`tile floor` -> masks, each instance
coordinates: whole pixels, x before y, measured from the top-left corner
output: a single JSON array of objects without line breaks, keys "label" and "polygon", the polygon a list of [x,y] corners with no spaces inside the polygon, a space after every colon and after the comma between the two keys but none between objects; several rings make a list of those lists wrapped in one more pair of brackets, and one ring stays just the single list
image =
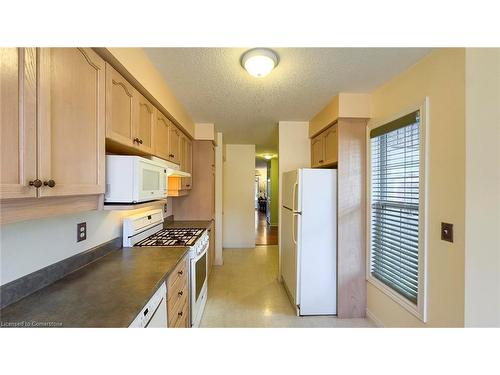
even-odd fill
[{"label": "tile floor", "polygon": [[278,246],[259,246],[253,249],[225,249],[223,253],[224,266],[214,266],[209,280],[208,291],[208,300],[201,323],[201,327],[374,327],[368,319],[338,319],[334,317],[297,317],[282,285],[277,281],[278,267]]}]

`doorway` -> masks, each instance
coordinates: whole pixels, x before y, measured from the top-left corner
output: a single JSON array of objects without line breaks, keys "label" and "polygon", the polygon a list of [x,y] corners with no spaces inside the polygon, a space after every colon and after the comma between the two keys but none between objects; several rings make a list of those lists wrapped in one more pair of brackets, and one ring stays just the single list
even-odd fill
[{"label": "doorway", "polygon": [[274,198],[278,199],[278,197],[273,197],[273,192],[277,189],[273,189],[273,183],[277,183],[277,178],[275,182],[272,173],[272,160],[256,157],[255,182],[255,229],[256,235],[255,239],[256,245],[278,245],[278,230],[277,223],[272,226],[272,219],[277,220],[277,217],[273,217],[272,206],[271,204]]}]

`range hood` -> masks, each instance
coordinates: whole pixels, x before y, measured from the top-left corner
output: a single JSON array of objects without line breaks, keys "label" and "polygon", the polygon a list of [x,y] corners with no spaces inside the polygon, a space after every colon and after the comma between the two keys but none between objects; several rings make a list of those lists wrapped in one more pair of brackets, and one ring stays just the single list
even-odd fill
[{"label": "range hood", "polygon": [[166,160],[152,156],[150,156],[149,159],[156,162],[160,163],[166,167],[167,171],[167,175],[170,177],[191,177],[191,174],[180,170],[180,166],[176,164]]}]

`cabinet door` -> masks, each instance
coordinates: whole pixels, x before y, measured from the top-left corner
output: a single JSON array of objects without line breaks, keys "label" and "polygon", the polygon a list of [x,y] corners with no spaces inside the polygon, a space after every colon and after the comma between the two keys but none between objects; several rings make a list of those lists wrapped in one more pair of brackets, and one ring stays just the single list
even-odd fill
[{"label": "cabinet door", "polygon": [[[185,172],[192,173],[192,141],[183,134],[181,134],[181,170]],[[182,190],[188,190],[192,188],[192,177],[183,177],[182,180]]]},{"label": "cabinet door", "polygon": [[29,181],[33,181],[37,178],[36,169],[36,50],[32,48],[0,48],[0,169],[0,198],[4,199],[11,198],[36,197],[36,188],[29,185]]},{"label": "cabinet door", "polygon": [[113,68],[108,64],[106,64],[106,138],[110,139],[126,146],[136,146],[133,142],[133,123],[134,113],[133,109],[135,89]]},{"label": "cabinet door", "polygon": [[155,155],[165,160],[169,160],[169,156],[170,152],[169,147],[169,138],[171,123],[161,112],[157,110],[156,114],[156,125],[154,133]]},{"label": "cabinet door", "polygon": [[104,193],[105,121],[105,63],[95,52],[88,48],[39,48],[38,115],[38,160],[39,166],[38,177],[45,183],[39,190],[39,196],[85,195]]},{"label": "cabinet door", "polygon": [[177,164],[180,164],[181,155],[180,154],[180,146],[181,148],[180,139],[181,133],[177,128],[176,126],[172,124],[170,128],[169,144],[170,156],[169,160]]},{"label": "cabinet door", "polygon": [[337,123],[323,132],[324,152],[324,165],[330,165],[336,163],[338,159],[337,153],[338,147]]},{"label": "cabinet door", "polygon": [[135,116],[136,122],[134,127],[135,129],[135,136],[133,140],[135,143],[137,148],[143,152],[153,154],[153,132],[156,115],[156,109],[143,95],[136,91],[136,98],[134,107],[137,115]]},{"label": "cabinet door", "polygon": [[324,161],[323,152],[324,154],[323,141],[323,136],[324,135],[320,134],[319,135],[312,139],[311,142],[311,163],[312,167],[318,167],[322,165]]}]

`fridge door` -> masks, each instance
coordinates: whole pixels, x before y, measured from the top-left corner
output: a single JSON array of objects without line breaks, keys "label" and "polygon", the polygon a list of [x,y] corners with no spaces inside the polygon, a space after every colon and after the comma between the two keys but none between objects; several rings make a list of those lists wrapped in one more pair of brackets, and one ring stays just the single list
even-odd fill
[{"label": "fridge door", "polygon": [[297,238],[296,217],[299,216],[295,214],[289,209],[282,206],[281,213],[282,227],[281,234],[281,272],[284,284],[292,300],[293,305],[297,306]]},{"label": "fridge door", "polygon": [[283,177],[282,200],[282,206],[290,209],[294,211],[298,210],[298,205],[299,175],[299,170],[296,170],[283,173]]},{"label": "fridge door", "polygon": [[301,194],[302,208],[298,228],[299,232],[298,251],[299,263],[298,274],[300,315],[331,315],[337,313],[337,178],[337,170],[321,169],[301,169]]}]

